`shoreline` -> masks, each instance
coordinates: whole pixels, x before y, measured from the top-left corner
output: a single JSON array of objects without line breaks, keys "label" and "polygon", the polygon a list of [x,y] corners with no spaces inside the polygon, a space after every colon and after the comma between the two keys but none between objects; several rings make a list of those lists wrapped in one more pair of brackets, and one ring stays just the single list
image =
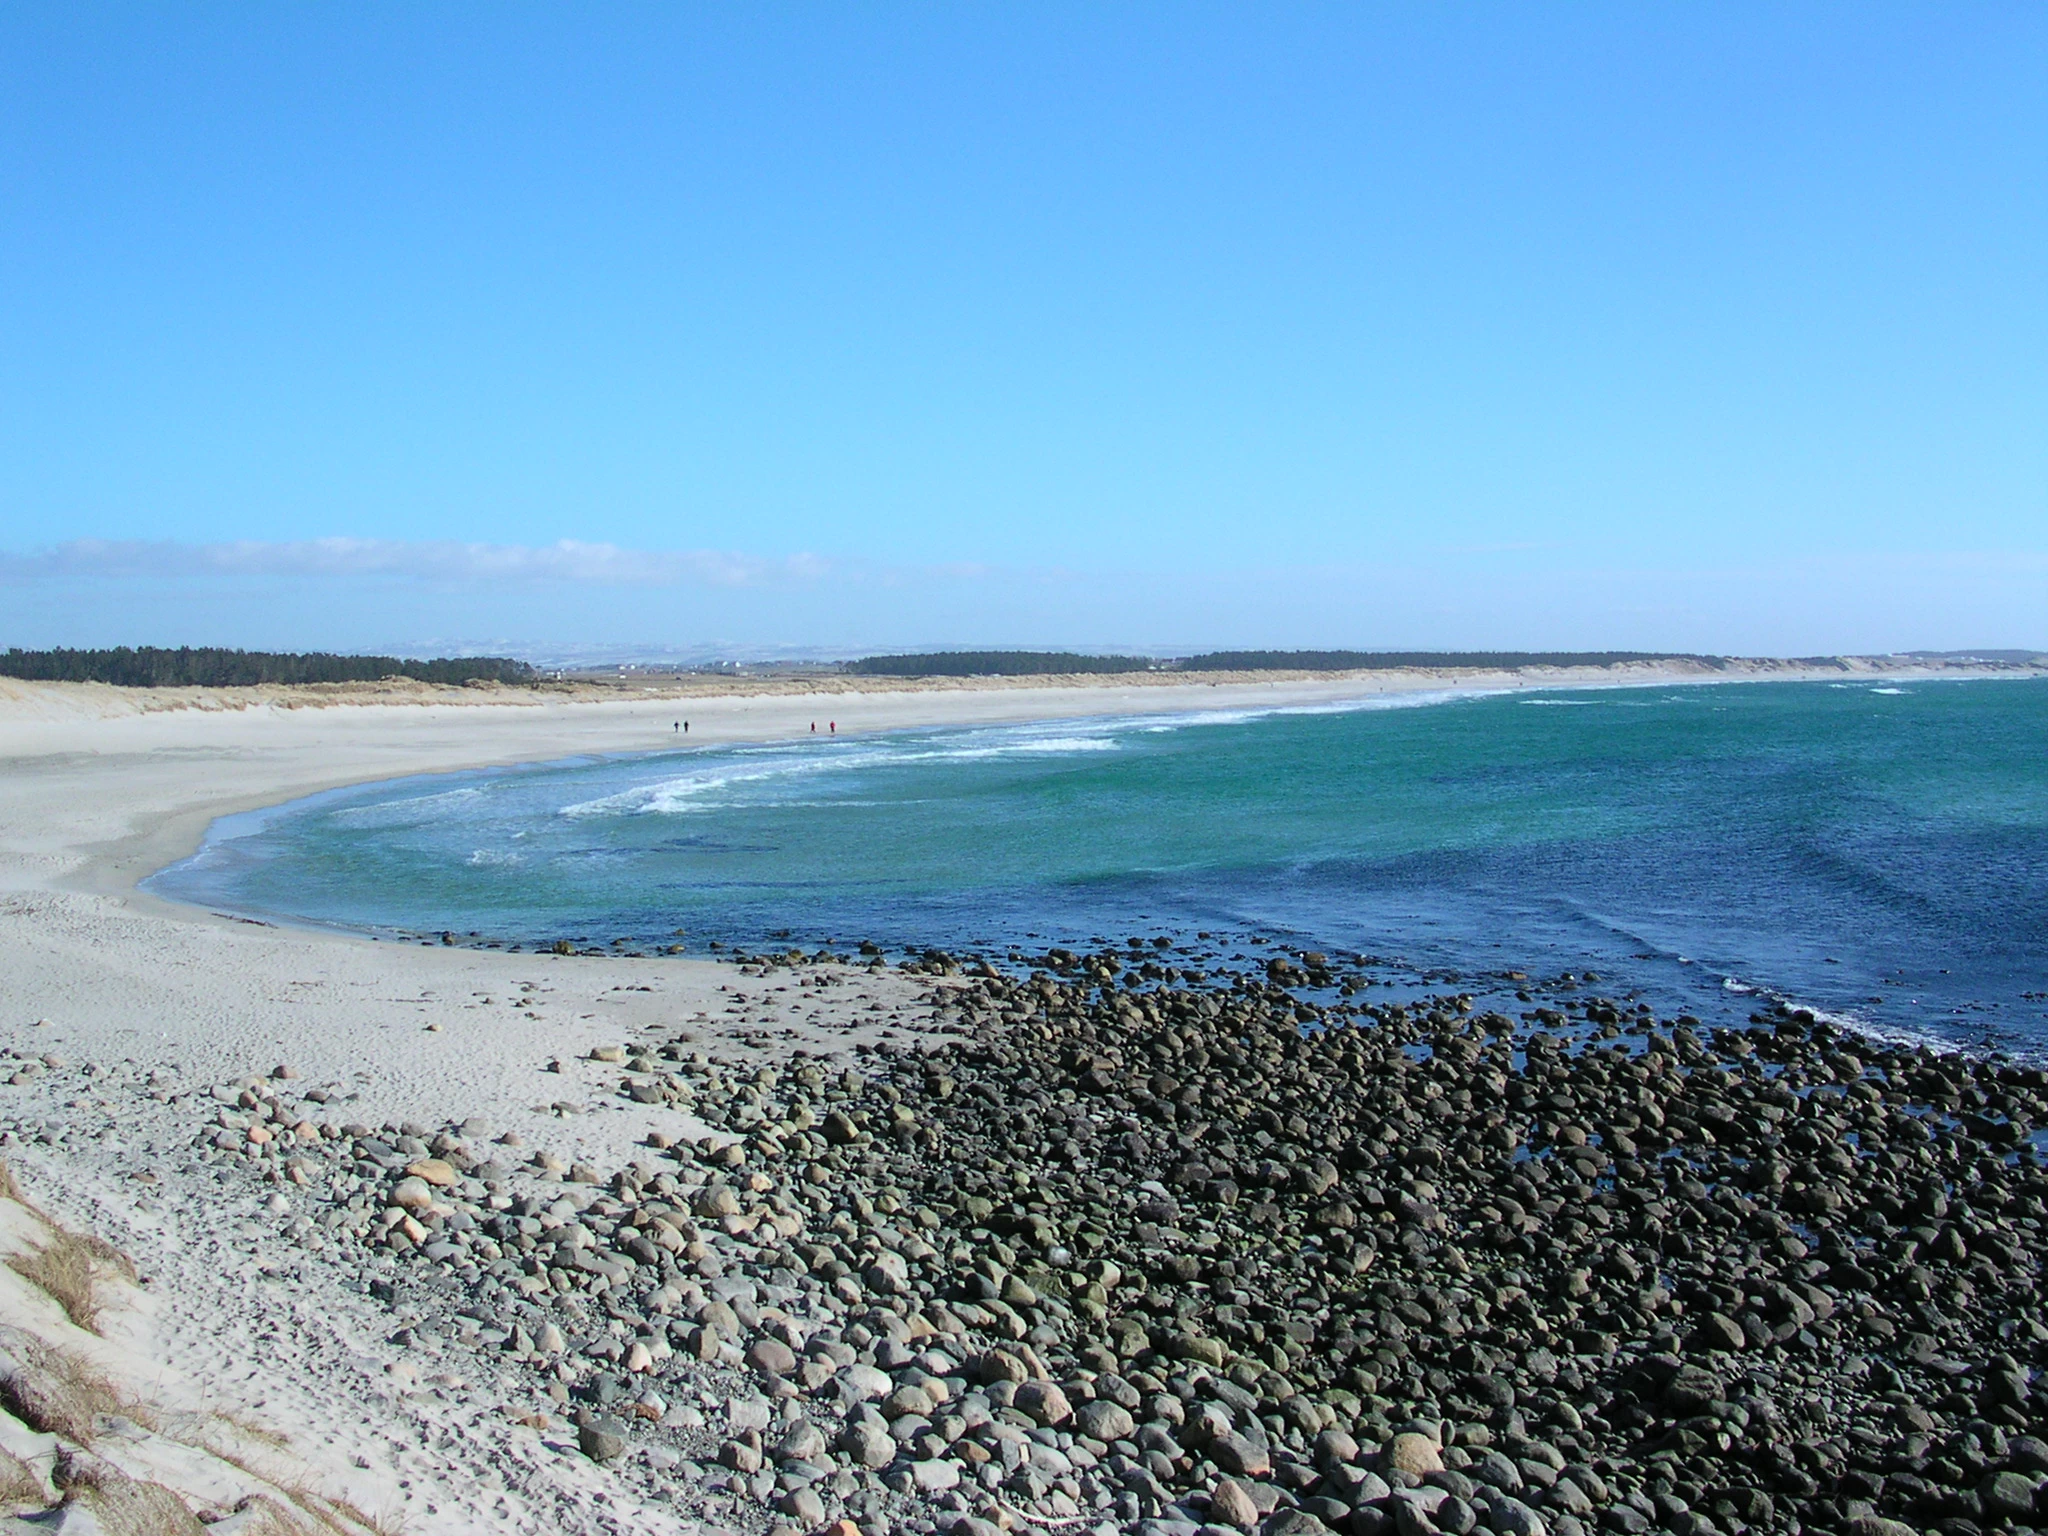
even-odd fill
[{"label": "shoreline", "polygon": [[652,703],[691,700],[900,697],[905,695],[1184,690],[1334,685],[1368,692],[1438,686],[1582,686],[1689,681],[1818,680],[1832,678],[2018,677],[2048,675],[2048,663],[1855,655],[1808,658],[1679,658],[1580,666],[1476,667],[1467,666],[1362,668],[1344,671],[1292,670],[987,675],[902,677],[823,673],[776,676],[674,674],[543,680],[527,685],[491,684],[437,685],[403,679],[337,684],[132,687],[94,683],[35,682],[0,675],[0,718],[108,718],[188,712],[223,714],[265,709],[293,711],[344,709],[375,705],[533,708],[572,703]]},{"label": "shoreline", "polygon": [[[1618,689],[1773,682],[2022,680],[2048,676],[2048,670],[2005,663],[1882,665],[1884,658],[1839,658],[1847,667],[1784,661],[1736,662],[1723,671],[1694,664],[1633,663],[1604,668],[1412,669],[1336,674],[1165,674],[1134,684],[1124,674],[972,679],[850,679],[826,691],[780,684],[765,688],[743,680],[623,697],[611,689],[562,698],[507,698],[518,690],[315,684],[306,689],[143,690],[95,684],[43,684],[0,678],[0,772],[23,761],[104,753],[106,748],[80,743],[94,728],[176,721],[189,727],[156,734],[190,737],[196,721],[337,719],[377,710],[392,725],[426,711],[437,721],[517,726],[526,720],[498,712],[542,710],[564,747],[453,744],[396,768],[354,767],[331,775],[313,771],[163,813],[142,831],[94,845],[71,880],[74,889],[156,905],[163,915],[216,915],[139,890],[141,882],[198,851],[214,820],[279,807],[330,791],[390,780],[566,762],[585,755],[656,755],[677,745],[640,721],[686,702],[711,711],[710,730],[693,731],[689,744],[734,745],[806,737],[810,704],[854,709],[844,734],[1239,708],[1280,710],[1442,691],[1468,696],[1553,689]],[[569,716],[604,711],[614,723],[608,730],[568,732]],[[142,742],[127,730],[129,750],[191,750],[189,741]],[[158,700],[170,694],[227,696],[221,703]],[[320,691],[318,698],[277,698]]]},{"label": "shoreline", "polygon": [[[1193,709],[1308,705],[1430,690],[1442,684],[1404,674],[1364,688],[1349,681],[1311,680],[1203,685],[1217,690],[1195,705],[1183,686],[1049,684],[1018,688],[902,688],[840,694],[735,692],[660,696],[651,699],[431,700],[398,704],[377,697],[324,706],[318,715],[264,702],[223,710],[177,708],[49,723],[27,720],[0,695],[0,769],[27,760],[103,755],[104,749],[81,746],[78,738],[100,728],[125,731],[129,751],[190,751],[196,738],[236,723],[273,727],[284,739],[262,744],[279,754],[307,751],[301,739],[332,721],[395,732],[417,723],[482,727],[421,749],[398,759],[329,771],[288,760],[265,782],[206,797],[198,803],[154,812],[146,828],[73,850],[85,854],[72,885],[93,894],[127,896],[187,915],[201,911],[138,892],[138,882],[197,851],[213,821],[367,783],[569,761],[584,755],[651,755],[674,749],[677,740],[658,727],[684,699],[696,706],[690,744],[731,745],[806,738],[815,709],[827,705],[850,710],[843,734],[1148,713],[1147,703]],[[511,743],[536,709],[547,718],[539,738]],[[143,732],[172,738],[161,743],[135,740]],[[40,688],[98,688],[94,685],[34,685]],[[236,751],[252,750],[246,736]]]},{"label": "shoreline", "polygon": [[[1811,1008],[1824,1021],[1877,1038],[1975,1054],[2003,1051],[2028,1060],[2037,1059],[2041,1050],[2007,1039],[1976,1038],[1959,1010],[1954,1019],[1939,1023],[1869,1016],[1857,1005],[1867,1000],[1783,982],[1760,982],[1739,964],[1724,977],[1713,966],[1708,967],[1736,997],[1708,999],[1695,993],[1686,1001],[1694,971],[1653,976],[1640,965],[1631,966],[1621,955],[1587,949],[1578,956],[1579,961],[1609,974],[1630,973],[1635,984],[1662,996],[1662,1004],[1683,1008],[1716,1019],[1724,1013],[1735,1019],[1748,1009],[1751,994],[1790,1006]],[[459,930],[467,923],[479,923],[482,933],[456,933],[454,947],[494,953],[539,953],[565,935],[590,931],[639,934],[634,940],[613,940],[609,945],[589,946],[579,940],[574,953],[588,957],[657,958],[670,950],[659,924],[644,934],[629,922],[623,927],[605,927],[602,917],[593,931],[588,916],[569,925],[505,927],[459,913],[413,913],[413,924],[389,927],[305,917],[292,910],[288,900],[268,905],[233,905],[233,891],[213,891],[222,903],[207,902],[206,886],[188,883],[186,892],[144,891],[153,899],[201,903],[216,917],[381,943],[448,942],[440,930],[451,922]],[[851,930],[843,920],[830,927],[807,928],[778,942],[765,937],[774,920],[759,930],[702,928],[703,914],[690,925],[696,937],[691,953],[703,958],[705,934],[725,941],[726,949],[713,943],[709,957],[729,963],[753,950],[779,954],[793,943],[813,949],[830,933],[880,939],[890,959],[915,958],[933,946],[959,951],[964,959],[991,959],[1001,966],[1004,949],[1033,950],[1034,944],[1011,930],[1009,940],[971,940],[957,927],[934,932],[924,925],[882,925],[882,931],[869,932],[856,921]],[[1561,686],[1547,679],[1516,684],[1469,685],[1456,688],[1418,686],[1347,698],[1326,696],[1306,701],[1294,695],[1249,703],[1237,698],[1204,702],[1205,708],[1186,714],[1169,714],[1160,706],[1180,698],[1130,700],[1127,690],[1118,702],[1134,711],[1118,716],[1124,723],[1201,718],[1207,708],[1223,708],[1228,719],[1269,711],[1280,714],[1303,710],[1319,714],[1356,708],[1369,711],[1390,706],[1450,704],[1557,689]],[[1634,677],[1597,683],[1576,681],[1563,686],[1570,692],[1623,693],[1700,687],[1708,684],[1791,681],[1777,676],[1728,678],[1690,676],[1650,680]],[[1802,672],[1796,681],[1890,691],[1882,685],[1889,681],[1925,682],[1987,680],[2038,681],[2038,674],[1935,674],[1908,678],[1896,673],[1869,673],[1846,685],[1838,672]],[[672,742],[648,751],[614,754],[616,760],[629,763],[640,758],[665,759],[662,771],[689,772],[691,754],[672,755]],[[449,787],[449,780],[435,773],[408,780],[406,793],[430,793]],[[1365,945],[1395,956],[1408,955],[1400,935],[1382,933],[1377,942]],[[479,782],[473,775],[492,775],[499,769],[447,769],[454,785]],[[1413,964],[1397,960],[1382,968],[1383,977],[1397,977],[1410,970],[1429,971],[1431,962]],[[593,756],[517,764],[517,768],[546,769],[553,765],[593,761]],[[1050,723],[1055,730],[1101,718],[1065,714]],[[1546,958],[1540,946],[1519,952],[1519,963],[1542,965]],[[1469,953],[1464,960],[1439,956],[1434,965],[1468,966],[1481,962]],[[305,802],[305,798],[269,805],[256,814],[287,811]],[[1634,961],[1668,961],[1677,955],[1633,955]],[[1056,942],[1077,943],[1083,928],[1074,928]],[[843,730],[840,734],[854,740],[863,733]],[[382,793],[395,781],[386,780],[375,787]],[[876,730],[883,735],[896,727],[883,725]],[[1282,930],[1270,930],[1263,937],[1273,939]],[[1335,935],[1318,930],[1319,937],[1332,940]],[[1388,979],[1387,985],[1408,984]],[[800,731],[793,744],[804,740]],[[1027,915],[1022,926],[1032,926]]]},{"label": "shoreline", "polygon": [[[868,1054],[858,1075],[800,1059],[747,1079],[663,1023],[608,1058],[618,1093],[710,1134],[656,1138],[628,1164],[525,1163],[474,1120],[339,1124],[330,1100],[287,1079],[142,1110],[126,1134],[190,1148],[162,1200],[190,1218],[267,1203],[231,1249],[298,1288],[346,1276],[358,1359],[320,1373],[334,1411],[335,1376],[368,1371],[381,1405],[446,1451],[452,1437],[543,1522],[497,1526],[431,1484],[398,1502],[435,1528],[846,1534],[984,1536],[1020,1525],[1087,1526],[1091,1536],[1189,1536],[1208,1528],[1273,1536],[1786,1536],[2025,1531],[2048,1474],[2048,1336],[2036,1308],[2048,1187],[2033,1129],[2048,1111],[2048,1072],[1884,1046],[1778,1005],[1729,1030],[1548,981],[1520,1023],[1465,996],[1306,1004],[1299,990],[1332,982],[1318,954],[1189,985],[1177,949],[1061,954],[1033,976],[968,978],[933,992],[933,1038]],[[23,1104],[79,1091],[57,1068],[0,1107],[1,1145],[17,1148]],[[38,1174],[65,1165],[71,1128],[16,1153]],[[396,1324],[396,1358],[362,1364],[363,1335]],[[379,1493],[359,1452],[351,1499]]]},{"label": "shoreline", "polygon": [[[102,1029],[111,1001],[94,987],[104,983],[127,1009],[149,1000],[183,1022],[161,1034],[171,1041],[202,1033],[192,1000],[202,993],[254,997],[273,1049],[288,1053],[300,1027],[277,1005],[306,967],[348,980],[325,991],[372,988],[378,965],[503,991],[510,966],[569,959],[598,979],[604,960],[461,948],[436,961],[417,948],[334,927],[267,926],[268,916],[221,914],[142,891],[137,883],[190,855],[221,816],[275,808],[316,793],[387,780],[565,760],[583,755],[672,751],[675,699],[511,705],[364,705],[308,711],[274,708],[53,716],[47,701],[23,703],[23,684],[0,689],[0,941],[29,962],[5,1029],[46,1014],[90,1035]],[[807,738],[812,719],[836,718],[845,734],[1206,709],[1314,708],[1446,690],[1469,694],[1561,688],[1621,688],[1757,681],[1842,681],[1841,668],[1783,664],[1740,676],[1634,664],[1589,675],[1389,673],[1268,683],[1154,687],[1113,686],[896,689],[873,695],[735,694],[692,700],[693,746]],[[634,964],[664,968],[698,1012],[730,975],[727,961],[640,956]],[[1856,681],[2041,677],[2039,669],[1947,666],[1859,670]],[[183,989],[174,1002],[137,972],[166,964]],[[33,685],[62,702],[80,685]],[[51,944],[57,933],[77,934],[76,947]]]},{"label": "shoreline", "polygon": [[[219,1384],[219,1404],[276,1430],[342,1484],[431,1516],[432,1530],[499,1532],[540,1527],[690,1532],[682,1511],[657,1503],[619,1505],[617,1478],[554,1430],[510,1429],[491,1403],[533,1387],[515,1372],[470,1364],[474,1387],[433,1382],[438,1347],[411,1341],[359,1270],[327,1262],[300,1210],[330,1213],[292,1179],[276,1142],[241,1141],[256,1104],[284,1104],[315,1120],[452,1135],[519,1161],[545,1153],[561,1171],[532,1175],[565,1187],[575,1166],[611,1173],[651,1159],[649,1137],[732,1137],[734,1128],[667,1099],[621,1093],[621,1042],[681,1041],[735,1081],[807,1057],[835,1073],[857,1059],[905,1064],[963,1027],[955,1001],[978,983],[842,965],[765,973],[722,960],[567,956],[372,942],[350,933],[257,926],[150,896],[133,885],[196,846],[217,817],[368,781],[671,746],[675,698],[482,706],[478,702],[89,713],[67,696],[30,701],[0,688],[0,946],[9,957],[10,985],[0,997],[0,1040],[18,1070],[0,1083],[0,1118],[36,1198],[70,1224],[115,1238],[158,1284],[160,1357],[190,1378]],[[850,732],[1213,708],[1307,707],[1397,693],[1844,679],[1828,667],[1765,675],[1322,679],[1252,685],[899,689],[861,695],[745,694],[692,698],[693,745],[805,737],[813,714]],[[2017,674],[1939,668],[1860,672],[1855,681]],[[580,1385],[595,1367],[580,1355],[558,1361]],[[294,1338],[291,1364],[259,1340]],[[756,1500],[747,1530],[775,1518]]]}]

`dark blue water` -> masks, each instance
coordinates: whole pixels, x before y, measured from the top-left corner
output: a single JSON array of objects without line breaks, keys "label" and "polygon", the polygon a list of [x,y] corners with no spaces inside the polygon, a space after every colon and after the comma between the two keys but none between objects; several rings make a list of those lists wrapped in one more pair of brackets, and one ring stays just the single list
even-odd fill
[{"label": "dark blue water", "polygon": [[159,893],[228,911],[396,934],[450,930],[500,941],[762,946],[772,939],[1003,951],[1206,930],[1213,959],[1257,953],[1251,937],[1382,958],[1389,974],[1596,971],[1662,1005],[1723,1017],[1746,1013],[1757,989],[1881,1027],[2011,1047],[2048,1045],[2048,680],[1895,684],[1758,684],[1438,698],[1389,707],[1072,722],[671,753],[362,786],[220,825],[197,857],[154,878]]}]

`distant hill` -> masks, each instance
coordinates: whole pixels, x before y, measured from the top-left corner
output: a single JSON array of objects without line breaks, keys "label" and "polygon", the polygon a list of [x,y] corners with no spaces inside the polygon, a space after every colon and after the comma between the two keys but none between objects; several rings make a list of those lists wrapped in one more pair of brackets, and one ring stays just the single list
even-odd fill
[{"label": "distant hill", "polygon": [[1498,669],[1533,667],[1607,666],[1628,662],[1690,660],[1716,666],[1720,658],[1663,653],[1619,652],[1492,652],[1340,651],[1226,651],[1193,656],[1177,663],[1181,671],[1322,671],[1385,670],[1448,667]]},{"label": "distant hill", "polygon": [[845,663],[843,670],[856,675],[903,677],[1017,676],[1058,674],[1139,672],[1158,669],[1162,664],[1144,657],[1087,655],[1059,652],[1006,651],[978,651],[872,656]]},{"label": "distant hill", "polygon": [[976,651],[873,656],[845,663],[843,670],[851,674],[902,677],[1003,676],[1160,671],[1343,671],[1454,667],[1500,669],[1523,667],[1603,666],[1626,662],[1686,659],[1718,667],[1720,658],[1636,652],[1418,652],[1308,651],[1226,651],[1170,660],[1143,657],[1024,651]]},{"label": "distant hill", "polygon": [[1917,660],[1970,661],[2030,665],[2048,663],[2048,653],[2023,649],[1985,649],[1987,650],[1911,651],[1902,654]]},{"label": "distant hill", "polygon": [[481,681],[526,684],[537,680],[533,669],[522,661],[491,657],[416,659],[319,653],[269,653],[213,648],[117,648],[112,649],[27,651],[12,647],[0,656],[0,675],[36,681],[95,682],[131,687],[199,686],[204,687],[380,681],[392,677],[455,685]]}]

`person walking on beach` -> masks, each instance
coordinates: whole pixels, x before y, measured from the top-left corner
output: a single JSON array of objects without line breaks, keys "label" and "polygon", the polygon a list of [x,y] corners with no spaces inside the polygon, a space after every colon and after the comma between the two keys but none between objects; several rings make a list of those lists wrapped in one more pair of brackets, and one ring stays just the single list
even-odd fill
[{"label": "person walking on beach", "polygon": [[836,721],[831,721],[829,724],[829,733],[831,734],[836,735]]}]

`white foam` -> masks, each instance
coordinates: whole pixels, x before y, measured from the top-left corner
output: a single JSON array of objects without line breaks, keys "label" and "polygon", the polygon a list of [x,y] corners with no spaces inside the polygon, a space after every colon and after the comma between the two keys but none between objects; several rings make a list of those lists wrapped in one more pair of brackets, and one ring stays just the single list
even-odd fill
[{"label": "white foam", "polygon": [[645,814],[698,814],[739,804],[744,800],[711,798],[726,790],[766,789],[778,783],[826,775],[938,763],[1069,756],[1120,751],[1122,736],[1168,734],[1191,728],[1236,725],[1279,716],[1314,716],[1427,707],[1506,690],[1445,689],[1427,692],[1260,708],[1200,710],[1160,715],[1123,716],[979,728],[957,732],[833,741],[813,741],[741,750],[695,770],[562,807],[558,813],[571,818]]},{"label": "white foam", "polygon": [[930,761],[973,761],[1020,755],[1055,755],[1119,750],[1119,743],[1112,739],[1100,738],[1066,737],[999,745],[967,747],[901,755],[895,761],[919,762]]},{"label": "white foam", "polygon": [[1111,723],[1112,728],[1149,734],[1163,734],[1190,728],[1242,724],[1276,717],[1327,716],[1425,707],[1496,695],[1508,691],[1501,689],[1446,689],[1422,692],[1372,696],[1324,702],[1231,709],[1196,710],[1166,715],[1121,717]]},{"label": "white foam", "polygon": [[949,732],[792,743],[738,750],[695,770],[561,807],[558,814],[573,818],[612,815],[701,813],[739,803],[706,798],[733,787],[764,787],[792,779],[931,763],[992,761],[1121,751],[1120,736],[1169,734],[1193,728],[1235,725],[1281,716],[1316,716],[1426,707],[1505,692],[1500,689],[1445,689],[1314,703],[1043,722]]},{"label": "white foam", "polygon": [[569,818],[646,813],[673,813],[704,808],[694,802],[697,798],[737,784],[750,784],[812,774],[854,765],[820,758],[808,761],[788,760],[758,765],[729,764],[634,787],[608,795],[562,807],[559,814]]},{"label": "white foam", "polygon": [[482,797],[486,786],[473,785],[400,799],[382,800],[367,804],[340,807],[331,813],[331,820],[337,824],[366,829],[403,825],[432,817],[465,802]]},{"label": "white foam", "polygon": [[1108,722],[1093,730],[1069,722],[1061,727],[1062,734],[1045,734],[1046,727],[1012,727],[966,733],[956,737],[904,738],[752,749],[697,770],[560,808],[560,815],[577,818],[606,815],[699,813],[732,803],[707,800],[721,791],[752,786],[759,788],[828,775],[937,763],[986,761],[1020,757],[1054,757],[1121,750],[1115,735],[1122,722]]},{"label": "white foam", "polygon": [[1941,1054],[1967,1054],[1971,1047],[1954,1039],[1931,1032],[1873,1021],[1848,1010],[1830,1010],[1799,999],[1770,986],[1744,984],[1731,977],[1723,977],[1723,987],[1734,992],[1758,995],[1787,1008],[1805,1011],[1820,1023],[1883,1043],[1910,1047],[1925,1047]]}]

